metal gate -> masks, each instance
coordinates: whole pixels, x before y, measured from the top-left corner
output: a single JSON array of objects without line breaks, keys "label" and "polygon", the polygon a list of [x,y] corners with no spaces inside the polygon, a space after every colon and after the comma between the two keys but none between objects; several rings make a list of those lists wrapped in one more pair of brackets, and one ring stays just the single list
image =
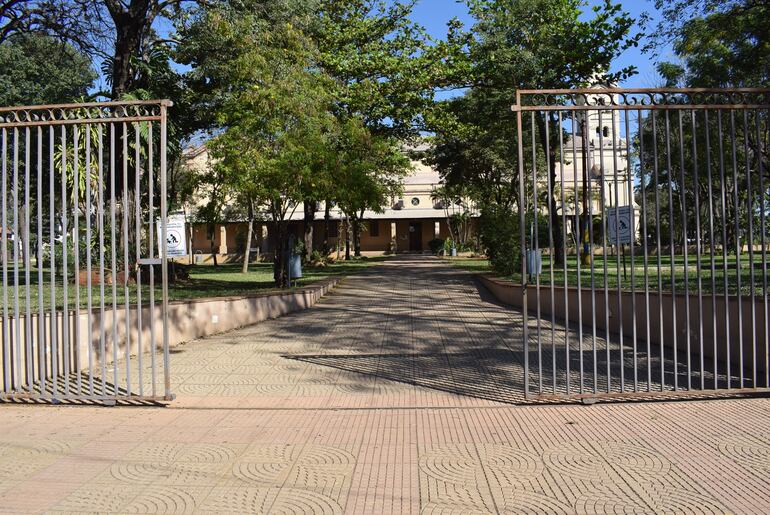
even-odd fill
[{"label": "metal gate", "polygon": [[611,89],[594,89],[517,91],[515,107],[518,141],[520,227],[525,393],[528,398],[583,398],[766,391],[770,385],[768,338],[768,271],[770,159],[769,142],[770,89]]},{"label": "metal gate", "polygon": [[157,241],[166,241],[166,175],[167,101],[126,102],[35,106],[0,109],[2,194],[2,340],[0,400],[99,401],[110,405],[118,401],[171,400],[167,318],[167,249]]}]

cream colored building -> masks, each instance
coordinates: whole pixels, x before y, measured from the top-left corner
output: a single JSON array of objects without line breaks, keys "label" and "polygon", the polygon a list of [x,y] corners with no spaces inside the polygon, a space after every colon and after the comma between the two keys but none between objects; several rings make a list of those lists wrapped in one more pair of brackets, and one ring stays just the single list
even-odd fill
[{"label": "cream colored building", "polygon": [[[393,198],[381,214],[367,210],[361,240],[361,251],[367,253],[400,252],[424,252],[429,250],[429,242],[435,238],[445,239],[449,237],[446,212],[443,206],[431,198],[434,189],[441,184],[438,172],[418,161],[412,161],[413,171],[403,180],[403,195]],[[223,261],[240,257],[246,248],[247,224],[242,215],[231,213],[226,209],[224,215],[228,222],[216,225],[213,229],[215,251]],[[211,252],[210,227],[203,223],[191,223],[188,232],[192,242],[191,249],[196,261],[209,262]],[[251,249],[263,254],[272,252],[271,238],[272,224],[268,221],[255,221],[254,238],[251,243]],[[330,213],[328,246],[333,249],[344,244],[345,215],[333,206]],[[185,151],[186,165],[196,170],[204,170],[211,165],[210,158],[205,146],[201,145]],[[320,249],[323,244],[326,223],[324,219],[325,205],[319,202],[313,224],[314,248]],[[290,218],[290,230],[297,238],[302,237],[304,232],[303,205],[299,204]],[[187,215],[194,215],[206,201],[207,191],[200,191],[192,202],[184,208]]]},{"label": "cream colored building", "polygon": [[[585,138],[578,130],[574,138],[570,135],[564,141],[562,150],[565,158],[556,163],[556,180],[554,190],[557,205],[561,207],[560,213],[574,217],[575,212],[582,213],[587,209],[596,219],[606,215],[616,207],[630,206],[637,214],[639,209],[634,200],[634,174],[629,168],[629,147],[627,139],[621,136],[627,132],[620,119],[620,111],[598,111],[590,110],[588,115]],[[547,179],[541,179],[538,188],[547,188]],[[588,203],[584,206],[583,193],[586,188]],[[635,221],[637,236],[639,229],[639,220],[637,215]],[[562,206],[562,187],[563,189],[564,201]],[[587,150],[584,154],[584,147],[587,142]],[[572,227],[568,224],[568,231],[572,231]]]}]

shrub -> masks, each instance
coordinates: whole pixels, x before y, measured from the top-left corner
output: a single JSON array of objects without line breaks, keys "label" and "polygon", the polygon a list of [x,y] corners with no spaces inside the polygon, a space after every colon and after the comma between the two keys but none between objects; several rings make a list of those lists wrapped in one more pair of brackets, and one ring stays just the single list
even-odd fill
[{"label": "shrub", "polygon": [[[485,249],[491,265],[494,270],[501,275],[508,276],[520,271],[522,248],[520,240],[520,220],[519,213],[496,205],[489,205],[482,208],[479,224],[479,233],[482,245]],[[548,232],[548,220],[546,215],[539,214],[537,218],[538,224],[537,239],[540,248],[547,248],[549,243]],[[528,214],[525,220],[528,244],[532,246],[530,234],[534,227],[534,214]]]},{"label": "shrub", "polygon": [[444,240],[439,238],[435,238],[431,240],[428,243],[429,248],[433,254],[437,255],[444,247]]},{"label": "shrub", "polygon": [[501,275],[511,275],[517,269],[520,257],[518,213],[514,213],[499,206],[492,205],[483,207],[479,221],[479,234],[482,245],[485,249],[492,268]]},{"label": "shrub", "polygon": [[314,250],[311,254],[309,258],[309,262],[310,266],[317,267],[323,267],[327,265],[329,261],[329,258],[318,250]]}]

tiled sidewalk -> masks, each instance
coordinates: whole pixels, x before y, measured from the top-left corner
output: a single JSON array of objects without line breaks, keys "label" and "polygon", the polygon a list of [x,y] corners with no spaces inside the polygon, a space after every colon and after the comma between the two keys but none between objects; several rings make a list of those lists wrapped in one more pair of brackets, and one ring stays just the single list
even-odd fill
[{"label": "tiled sidewalk", "polygon": [[514,363],[516,320],[511,311],[483,301],[469,277],[429,259],[394,261],[350,279],[312,310],[182,347],[171,359],[177,400],[166,408],[131,408],[0,406],[0,512],[54,512],[427,513],[618,512],[770,512],[770,399],[751,399],[603,405],[520,405],[520,368]]}]

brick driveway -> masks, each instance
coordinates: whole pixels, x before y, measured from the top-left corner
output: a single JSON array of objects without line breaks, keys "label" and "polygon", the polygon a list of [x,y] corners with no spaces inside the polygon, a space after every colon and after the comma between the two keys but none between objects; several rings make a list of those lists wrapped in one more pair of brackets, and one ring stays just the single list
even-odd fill
[{"label": "brick driveway", "polygon": [[399,259],[350,278],[312,310],[182,346],[172,356],[176,401],[167,408],[0,406],[0,511],[25,513],[42,511],[93,512],[445,513],[596,512],[770,512],[770,399],[753,399],[594,405],[519,405],[521,377],[516,358],[517,318],[513,312],[485,301],[469,277],[432,259]]}]

